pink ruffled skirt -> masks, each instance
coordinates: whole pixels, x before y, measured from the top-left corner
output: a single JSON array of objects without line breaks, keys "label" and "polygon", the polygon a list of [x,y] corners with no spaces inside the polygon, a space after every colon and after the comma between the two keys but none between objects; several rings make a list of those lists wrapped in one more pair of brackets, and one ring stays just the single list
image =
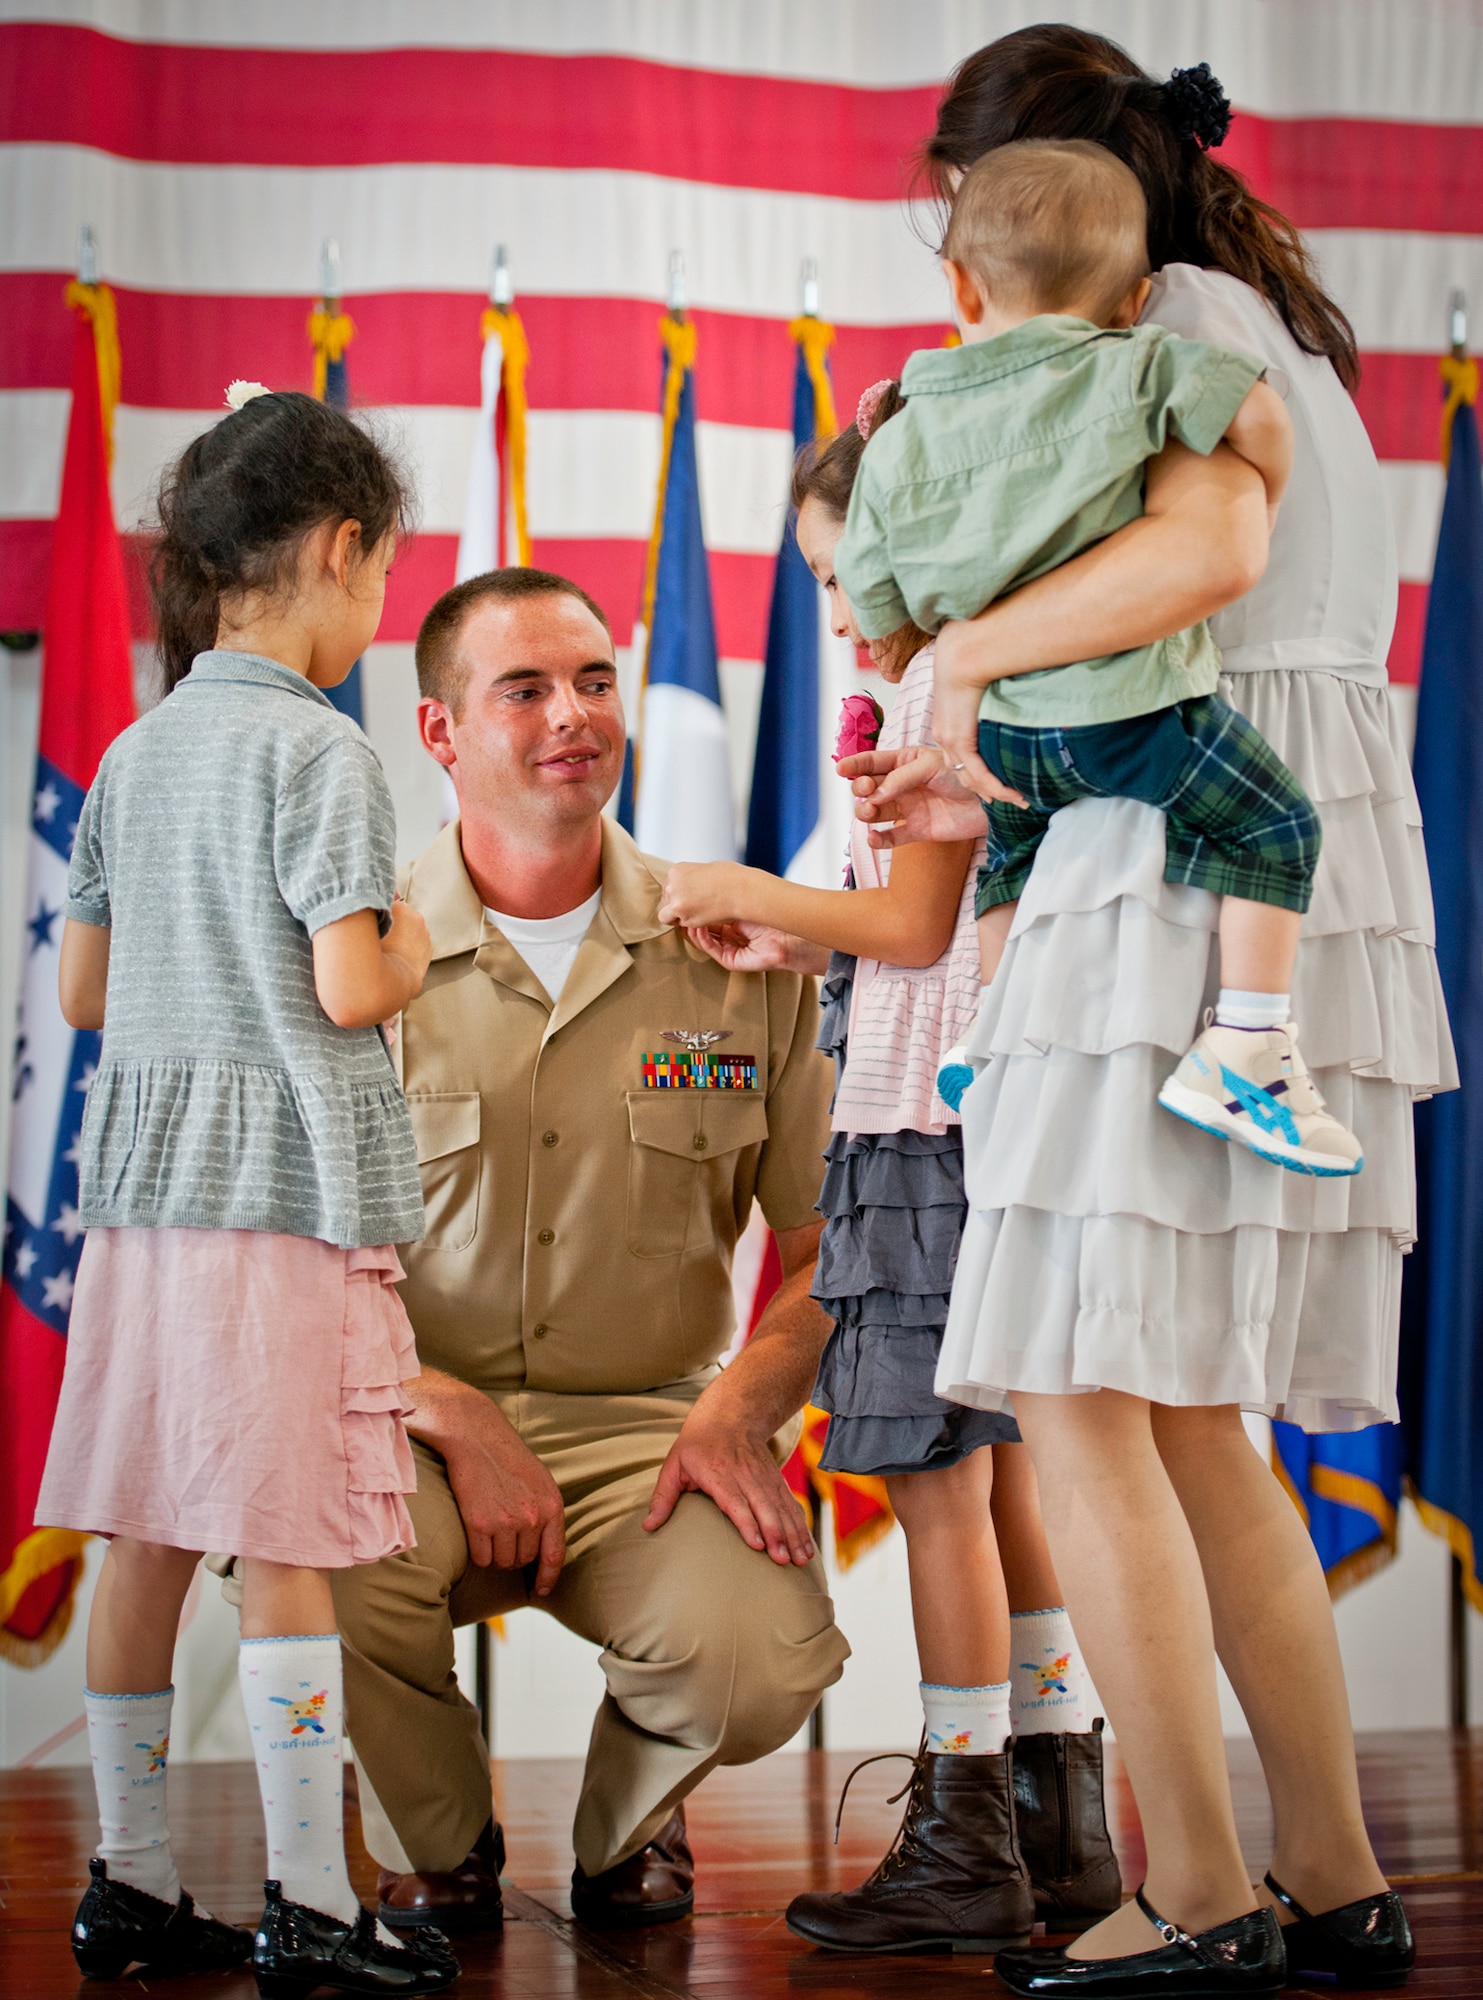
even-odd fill
[{"label": "pink ruffled skirt", "polygon": [[317,1239],[263,1231],[171,1228],[92,1228],[83,1247],[71,1311],[65,1374],[36,1516],[37,1522],[190,1549],[221,1551],[296,1566],[332,1569],[370,1562],[413,1546],[415,1538],[403,1495],[416,1490],[415,1468],[402,1420],[412,1411],[400,1385],[419,1372],[412,1329],[395,1285],[404,1275],[393,1247],[342,1249]]}]

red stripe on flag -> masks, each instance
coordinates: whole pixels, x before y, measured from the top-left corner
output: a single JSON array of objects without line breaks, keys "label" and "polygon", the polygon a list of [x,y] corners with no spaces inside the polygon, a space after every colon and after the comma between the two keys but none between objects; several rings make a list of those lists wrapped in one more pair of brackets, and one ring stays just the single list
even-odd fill
[{"label": "red stripe on flag", "polygon": [[53,520],[0,520],[0,631],[40,631],[44,610],[54,530]]},{"label": "red stripe on flag", "polygon": [[1443,395],[1437,355],[1375,352],[1362,355],[1362,376],[1355,401],[1379,459],[1435,461],[1440,457],[1440,425]]},{"label": "red stripe on flag", "polygon": [[[912,182],[912,161],[934,118],[940,85],[880,88],[691,68],[614,55],[556,55],[499,49],[312,50],[135,43],[72,24],[17,22],[0,27],[0,141],[79,144],[139,160],[217,164],[344,166],[426,161],[639,172],[715,184],[884,201],[898,198]],[[1483,232],[1483,127],[1303,116],[1278,119],[1240,108],[1222,155],[1300,226]]]},{"label": "red stripe on flag", "polygon": [[0,1571],[7,1565],[14,1550],[33,1529],[36,1499],[45,1463],[66,1355],[66,1340],[27,1310],[9,1284],[0,1284],[0,1403],[6,1434],[6,1476],[0,1480]]},{"label": "red stripe on flag", "polygon": [[1396,625],[1388,658],[1388,672],[1391,682],[1398,685],[1417,685],[1420,677],[1429,584],[1403,581],[1399,587]]}]

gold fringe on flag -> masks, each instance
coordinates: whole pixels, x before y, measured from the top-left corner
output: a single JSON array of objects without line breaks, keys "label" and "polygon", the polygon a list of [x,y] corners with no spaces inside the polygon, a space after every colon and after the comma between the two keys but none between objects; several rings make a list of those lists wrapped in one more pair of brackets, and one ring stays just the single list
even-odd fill
[{"label": "gold fringe on flag", "polygon": [[[669,471],[685,376],[694,365],[697,349],[696,330],[692,322],[667,312],[657,326],[666,356],[666,369],[661,413],[662,423],[661,458],[653,523],[646,555],[641,602],[641,622],[643,630],[643,653],[637,691],[640,718],[647,681]],[[642,731],[634,739],[634,787],[636,796],[642,755]]]},{"label": "gold fringe on flag", "polygon": [[307,330],[313,349],[313,396],[318,400],[325,399],[328,364],[342,360],[346,348],[355,335],[356,329],[350,317],[342,311],[330,312],[322,300],[310,313],[307,323]]},{"label": "gold fringe on flag", "polygon": [[504,406],[511,507],[513,512],[516,541],[516,561],[519,566],[531,566],[531,548],[528,526],[526,491],[527,408],[525,376],[530,357],[528,340],[518,311],[490,305],[481,317],[481,335],[485,339],[497,334],[502,349],[501,388]]},{"label": "gold fringe on flag", "polygon": [[1449,354],[1442,357],[1439,365],[1446,392],[1441,422],[1441,458],[1444,469],[1449,465],[1452,428],[1457,409],[1463,404],[1476,405],[1479,386],[1479,369],[1477,360],[1471,357]]},{"label": "gold fringe on flag", "polygon": [[35,1529],[19,1543],[0,1581],[0,1628],[14,1613],[24,1594],[31,1586],[66,1563],[75,1564],[72,1585],[42,1634],[34,1640],[0,1629],[0,1658],[20,1667],[38,1667],[58,1649],[68,1633],[75,1608],[77,1582],[82,1572],[84,1549],[90,1537],[78,1531],[53,1527]]},{"label": "gold fringe on flag", "polygon": [[799,345],[814,393],[814,419],[815,441],[821,444],[835,436],[838,426],[831,381],[827,364],[827,354],[835,339],[835,327],[815,316],[806,315],[790,322],[790,337]]},{"label": "gold fringe on flag", "polygon": [[96,349],[102,422],[108,465],[112,467],[114,452],[114,416],[121,390],[121,354],[117,326],[115,296],[107,284],[86,284],[73,279],[64,290],[65,305],[80,312],[91,321]]}]

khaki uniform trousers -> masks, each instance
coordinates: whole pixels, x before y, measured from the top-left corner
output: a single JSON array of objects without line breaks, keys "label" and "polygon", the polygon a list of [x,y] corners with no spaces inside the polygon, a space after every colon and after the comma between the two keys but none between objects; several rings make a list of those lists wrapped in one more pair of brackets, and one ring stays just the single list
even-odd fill
[{"label": "khaki uniform trousers", "polygon": [[[641,1529],[657,1473],[701,1387],[701,1379],[640,1396],[515,1393],[494,1400],[557,1481],[566,1507],[567,1560],[554,1591],[538,1606],[599,1647],[608,1689],[595,1719],[574,1827],[575,1858],[592,1876],[643,1848],[686,1795],[717,1765],[749,1763],[786,1743],[811,1713],[822,1690],[838,1679],[850,1649],[836,1625],[820,1564],[785,1568],[750,1548],[707,1496],[686,1493],[666,1526],[649,1535]],[[408,1501],[418,1540],[414,1550],[333,1575],[344,1654],[347,1725],[359,1767],[367,1847],[383,1865],[429,1872],[453,1870],[468,1853],[492,1810],[488,1755],[476,1709],[460,1692],[454,1676],[453,1628],[528,1605],[532,1572],[475,1567],[442,1459],[417,1444],[418,1491]]]}]

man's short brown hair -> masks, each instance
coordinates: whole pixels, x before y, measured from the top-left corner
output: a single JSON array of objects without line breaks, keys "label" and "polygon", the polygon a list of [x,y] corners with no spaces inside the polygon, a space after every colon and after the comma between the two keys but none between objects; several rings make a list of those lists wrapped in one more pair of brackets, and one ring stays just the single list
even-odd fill
[{"label": "man's short brown hair", "polygon": [[542,596],[563,595],[576,599],[588,609],[611,637],[610,621],[598,603],[578,584],[556,573],[530,567],[509,567],[477,575],[447,590],[430,608],[420,627],[414,652],[420,695],[444,703],[457,720],[467,691],[469,667],[459,659],[459,641],[469,613],[480,603],[490,600],[509,603]]},{"label": "man's short brown hair", "polygon": [[969,168],[957,190],[942,252],[979,279],[993,300],[1007,308],[1053,313],[1078,305],[1095,322],[1104,324],[1148,270],[1146,202],[1136,175],[1107,149],[1086,140],[1013,142],[993,149]]}]

